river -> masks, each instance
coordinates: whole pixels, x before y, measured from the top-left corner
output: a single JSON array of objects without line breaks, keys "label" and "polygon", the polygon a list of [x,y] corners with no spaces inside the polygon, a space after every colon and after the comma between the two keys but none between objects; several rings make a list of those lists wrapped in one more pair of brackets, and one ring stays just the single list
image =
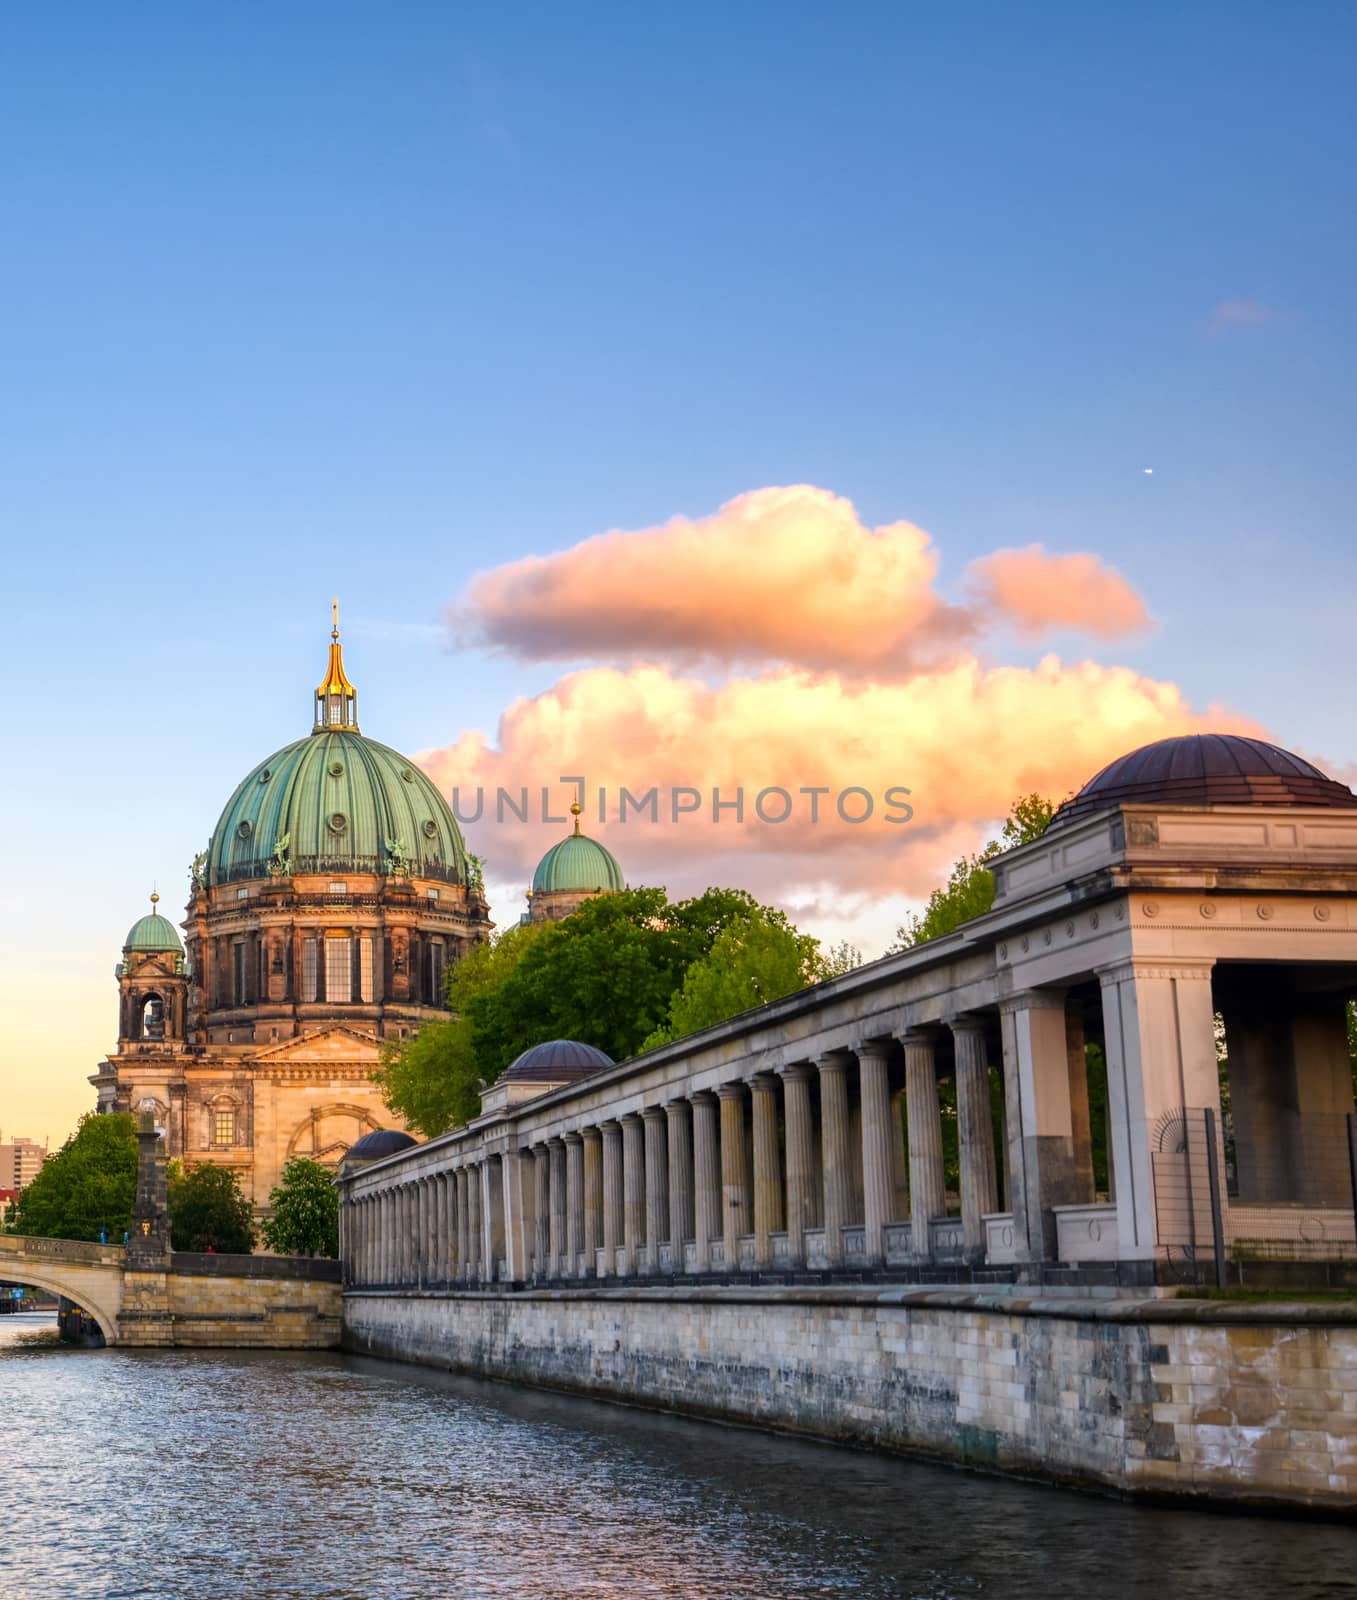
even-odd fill
[{"label": "river", "polygon": [[56,1344],[50,1317],[0,1318],[0,1600],[471,1600],[559,1596],[637,1600],[790,1600],[802,1597],[1094,1600],[1153,1595],[1158,1600],[1304,1600],[1357,1594],[1357,1531],[1320,1523],[1154,1509],[576,1399],[456,1378],[402,1365],[323,1354],[77,1351]]}]

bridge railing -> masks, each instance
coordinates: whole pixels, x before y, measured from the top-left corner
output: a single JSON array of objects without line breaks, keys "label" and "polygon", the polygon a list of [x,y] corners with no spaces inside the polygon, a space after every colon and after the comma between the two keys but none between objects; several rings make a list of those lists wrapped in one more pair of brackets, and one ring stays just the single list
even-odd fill
[{"label": "bridge railing", "polygon": [[82,1264],[123,1266],[125,1252],[121,1245],[75,1240],[0,1234],[0,1261],[27,1256],[40,1256],[46,1259],[59,1259]]}]

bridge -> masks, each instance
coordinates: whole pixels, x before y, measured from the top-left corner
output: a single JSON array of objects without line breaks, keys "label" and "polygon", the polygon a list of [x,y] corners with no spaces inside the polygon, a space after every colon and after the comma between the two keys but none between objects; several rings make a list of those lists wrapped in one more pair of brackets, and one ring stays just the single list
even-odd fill
[{"label": "bridge", "polygon": [[47,1290],[76,1304],[96,1322],[106,1344],[135,1347],[260,1348],[337,1348],[340,1330],[340,1274],[338,1262],[308,1258],[166,1252],[157,1260],[138,1259],[121,1245],[0,1234],[0,1279]]},{"label": "bridge", "polygon": [[124,1247],[72,1240],[39,1238],[15,1235],[0,1235],[0,1279],[44,1290],[72,1301],[88,1313],[97,1323],[107,1345],[119,1342],[118,1318],[122,1302],[125,1255]]}]

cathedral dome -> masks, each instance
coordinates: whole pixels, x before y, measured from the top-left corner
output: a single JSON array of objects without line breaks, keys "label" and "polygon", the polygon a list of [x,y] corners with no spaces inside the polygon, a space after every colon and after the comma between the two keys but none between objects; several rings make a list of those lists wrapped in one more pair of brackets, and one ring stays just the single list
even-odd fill
[{"label": "cathedral dome", "polygon": [[355,871],[385,873],[404,866],[412,876],[467,883],[467,861],[463,837],[448,805],[432,781],[406,757],[351,728],[320,730],[277,751],[253,768],[231,796],[211,836],[206,880],[213,885],[277,873]]},{"label": "cathedral dome", "polygon": [[208,846],[205,882],[209,885],[298,873],[396,873],[466,885],[469,881],[466,847],[453,813],[434,783],[413,763],[394,750],[360,734],[356,714],[356,692],[344,673],[336,620],[326,680],[315,690],[315,724],[310,735],[293,742],[256,765],[236,788],[221,815]]},{"label": "cathedral dome", "polygon": [[579,809],[577,805],[571,808],[576,815],[575,832],[549,849],[538,864],[532,880],[533,894],[566,891],[586,893],[603,892],[620,892],[624,887],[622,872],[615,858],[604,846],[580,833],[578,819]]},{"label": "cathedral dome", "polygon": [[1050,826],[1054,827],[1121,804],[1323,806],[1357,808],[1357,795],[1302,758],[1275,745],[1242,736],[1206,734],[1163,739],[1129,752],[1100,771],[1059,808]]},{"label": "cathedral dome", "polygon": [[179,934],[171,922],[155,909],[160,897],[153,893],[151,897],[153,911],[138,919],[129,930],[123,948],[125,953],[173,953],[182,955],[183,947]]}]

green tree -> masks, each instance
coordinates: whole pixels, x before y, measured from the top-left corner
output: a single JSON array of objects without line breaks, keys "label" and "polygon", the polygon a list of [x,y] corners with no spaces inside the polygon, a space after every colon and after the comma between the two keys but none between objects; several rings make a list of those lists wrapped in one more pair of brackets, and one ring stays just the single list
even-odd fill
[{"label": "green tree", "polygon": [[337,1257],[339,1253],[339,1201],[333,1173],[319,1162],[305,1158],[293,1158],[284,1166],[280,1184],[271,1191],[269,1198],[270,1215],[262,1224],[261,1231],[265,1245],[277,1254]]},{"label": "green tree", "polygon": [[102,1230],[110,1242],[120,1242],[129,1226],[136,1190],[138,1156],[134,1120],[129,1114],[85,1114],[75,1132],[58,1152],[50,1157],[10,1211],[11,1231],[34,1236],[98,1241]]},{"label": "green tree", "polygon": [[241,1190],[238,1175],[234,1170],[205,1162],[187,1170],[172,1162],[168,1176],[168,1204],[172,1248],[176,1250],[244,1254],[251,1253],[254,1245],[253,1209]]},{"label": "green tree", "polygon": [[798,933],[781,912],[760,906],[727,924],[715,938],[708,953],[688,965],[681,988],[671,997],[667,1021],[644,1040],[641,1049],[651,1049],[796,991],[824,976],[824,961],[815,938]]},{"label": "green tree", "polygon": [[844,940],[821,953],[819,968],[819,976],[822,980],[840,976],[863,965],[863,957],[861,949]]},{"label": "green tree", "polygon": [[479,1109],[480,1081],[487,1071],[477,1060],[470,1008],[479,997],[493,992],[509,979],[533,943],[554,933],[557,924],[529,924],[510,929],[492,942],[477,944],[449,970],[446,996],[453,1015],[427,1024],[407,1039],[388,1041],[382,1048],[380,1063],[373,1075],[387,1105],[415,1130],[431,1137],[469,1120]]},{"label": "green tree", "polygon": [[1033,793],[1018,798],[1001,831],[1001,839],[989,841],[979,853],[964,857],[954,865],[946,885],[932,892],[922,913],[912,915],[897,931],[894,949],[908,948],[944,936],[992,908],[996,883],[986,864],[1004,851],[1040,838],[1056,811],[1056,803]]}]

